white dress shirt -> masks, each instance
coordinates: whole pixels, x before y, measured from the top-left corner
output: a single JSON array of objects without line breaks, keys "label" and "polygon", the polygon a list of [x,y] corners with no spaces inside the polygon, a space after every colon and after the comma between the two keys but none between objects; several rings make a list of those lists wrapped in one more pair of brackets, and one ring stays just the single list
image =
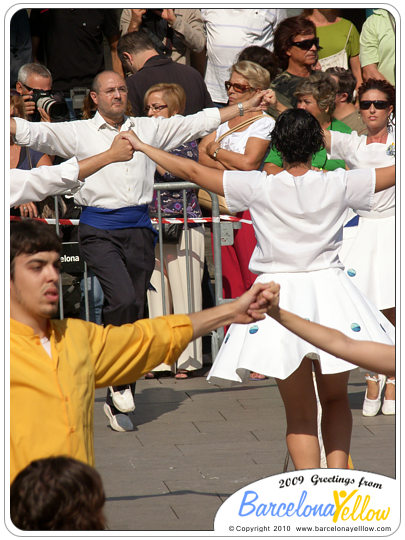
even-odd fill
[{"label": "white dress shirt", "polygon": [[245,48],[252,45],[264,47],[272,51],[275,27],[287,16],[285,9],[233,8],[229,9],[200,9],[205,24],[207,39],[207,65],[205,79],[208,90],[214,102],[228,103],[228,96],[224,84],[230,77],[230,68],[235,63],[240,52]]},{"label": "white dress shirt", "polygon": [[32,201],[41,201],[47,197],[52,195],[56,195],[68,192],[73,193],[85,184],[78,179],[79,171],[79,166],[76,158],[73,158],[61,164],[53,166],[43,166],[29,170],[13,169],[10,170],[10,207],[26,203]]},{"label": "white dress shirt", "polygon": [[[59,123],[31,122],[15,117],[16,131],[15,140],[17,144],[28,146],[45,153],[66,158],[76,157],[79,161],[100,153],[109,149],[114,138],[118,134],[118,130],[105,122],[102,116],[97,112],[93,119]],[[142,153],[135,152],[131,161],[110,164],[87,178],[85,184],[79,192],[75,194],[75,202],[80,205],[114,209],[151,203],[153,195],[154,176],[156,164]],[[132,129],[144,143],[167,150],[173,149],[188,141],[202,137],[215,130],[220,123],[220,115],[218,109],[210,108],[185,117],[178,115],[168,118],[126,117],[120,131]]]}]

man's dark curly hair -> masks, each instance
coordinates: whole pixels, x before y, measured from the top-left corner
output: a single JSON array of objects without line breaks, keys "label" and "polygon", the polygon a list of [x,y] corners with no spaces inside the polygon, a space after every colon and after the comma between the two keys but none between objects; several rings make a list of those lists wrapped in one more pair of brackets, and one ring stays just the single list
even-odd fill
[{"label": "man's dark curly hair", "polygon": [[321,126],[314,116],[305,110],[301,109],[287,109],[277,118],[275,126],[271,134],[271,146],[276,148],[280,153],[285,164],[290,164],[307,163],[315,153],[325,146],[325,143]]},{"label": "man's dark curly hair", "polygon": [[22,530],[105,530],[106,524],[103,509],[105,501],[105,496],[101,478],[97,471],[88,465],[69,457],[59,456],[36,460],[32,462],[18,474],[11,485],[10,492],[10,517],[15,526]]}]

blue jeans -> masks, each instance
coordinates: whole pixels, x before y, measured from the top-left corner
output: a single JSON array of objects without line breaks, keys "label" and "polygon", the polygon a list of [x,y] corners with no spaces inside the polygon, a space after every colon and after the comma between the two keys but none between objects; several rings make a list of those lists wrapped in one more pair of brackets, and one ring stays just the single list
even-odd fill
[{"label": "blue jeans", "polygon": [[[92,271],[88,270],[87,284],[89,307],[89,321],[102,325],[102,312],[104,300],[104,295],[99,281]],[[86,319],[85,308],[85,281],[83,277],[80,285],[82,293],[80,315],[82,319]]]}]

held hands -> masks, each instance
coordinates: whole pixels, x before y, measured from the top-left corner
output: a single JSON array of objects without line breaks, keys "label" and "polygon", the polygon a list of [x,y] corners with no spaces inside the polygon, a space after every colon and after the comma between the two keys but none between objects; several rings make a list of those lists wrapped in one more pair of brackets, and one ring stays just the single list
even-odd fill
[{"label": "held hands", "polygon": [[276,94],[271,88],[266,90],[262,90],[256,93],[255,93],[253,97],[244,102],[244,107],[245,111],[257,111],[266,110],[270,106],[275,106],[277,102]]},{"label": "held hands", "polygon": [[142,151],[142,147],[144,143],[140,140],[138,136],[135,134],[133,130],[127,130],[129,131],[124,131],[119,134],[128,141],[134,151]]},{"label": "held hands", "polygon": [[264,319],[266,313],[270,315],[273,309],[278,309],[279,293],[279,286],[273,282],[269,283],[256,283],[251,288],[235,301],[235,317],[233,321],[235,323],[242,324],[256,321]]},{"label": "held hands", "polygon": [[111,158],[111,162],[115,162],[128,161],[133,157],[134,149],[131,143],[125,135],[125,134],[129,132],[122,132],[116,135],[108,151]]}]

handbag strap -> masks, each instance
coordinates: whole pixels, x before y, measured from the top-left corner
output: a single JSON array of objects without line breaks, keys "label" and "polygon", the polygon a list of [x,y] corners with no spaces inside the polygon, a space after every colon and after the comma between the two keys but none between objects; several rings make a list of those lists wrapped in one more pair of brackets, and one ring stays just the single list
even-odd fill
[{"label": "handbag strap", "polygon": [[346,42],[344,48],[345,49],[346,49],[349,39],[353,25],[354,24],[351,24],[347,37]]},{"label": "handbag strap", "polygon": [[227,136],[231,134],[241,128],[247,126],[251,124],[257,120],[264,117],[266,115],[260,114],[245,120],[223,134],[218,138],[216,142],[220,142]]}]

